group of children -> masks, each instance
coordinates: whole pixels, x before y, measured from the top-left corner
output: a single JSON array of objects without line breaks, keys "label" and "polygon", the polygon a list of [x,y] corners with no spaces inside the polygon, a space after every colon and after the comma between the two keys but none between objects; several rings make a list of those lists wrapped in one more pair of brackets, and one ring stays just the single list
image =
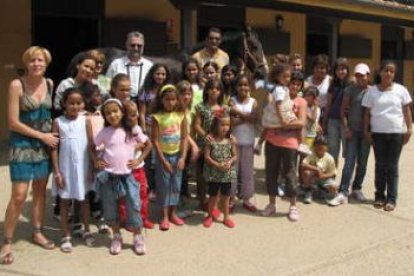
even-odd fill
[{"label": "group of children", "polygon": [[[65,90],[61,100],[61,106],[65,113],[54,120],[53,131],[59,133],[60,145],[52,152],[53,172],[53,189],[60,197],[60,216],[64,233],[61,245],[62,252],[72,252],[72,245],[69,224],[69,207],[72,200],[81,202],[82,220],[84,227],[83,238],[87,246],[94,246],[96,242],[89,228],[90,209],[86,195],[92,189],[100,200],[105,223],[111,227],[113,235],[109,252],[115,255],[121,252],[122,246],[121,225],[133,233],[133,249],[140,256],[146,252],[142,228],[153,228],[153,224],[148,215],[148,199],[154,195],[160,209],[159,229],[165,231],[170,228],[170,223],[180,226],[185,222],[176,211],[182,195],[188,195],[189,162],[194,164],[197,184],[197,198],[202,209],[207,212],[203,222],[204,227],[211,227],[214,222],[220,221],[230,229],[236,226],[230,214],[234,207],[236,196],[242,200],[243,208],[255,213],[258,209],[252,201],[255,190],[253,162],[255,153],[260,155],[263,135],[255,147],[255,132],[257,124],[264,127],[263,133],[274,128],[283,127],[296,118],[292,110],[292,102],[289,97],[290,91],[300,92],[307,103],[307,121],[300,136],[302,157],[299,175],[306,195],[306,202],[310,202],[311,187],[316,184],[334,194],[338,186],[335,182],[336,161],[327,151],[327,140],[319,134],[324,130],[320,127],[321,109],[318,104],[319,89],[314,86],[306,86],[301,68],[296,68],[299,57],[294,57],[288,62],[278,61],[274,66],[270,78],[271,86],[267,84],[263,87],[270,92],[268,102],[261,117],[257,101],[251,96],[253,87],[257,86],[247,74],[238,72],[235,67],[228,65],[220,69],[213,61],[200,68],[196,60],[191,59],[183,64],[183,79],[175,85],[170,83],[169,70],[165,65],[155,64],[149,72],[137,103],[129,100],[130,80],[126,74],[118,74],[112,79],[109,99],[104,101],[97,85],[87,84]],[[222,210],[224,219],[219,220]]]}]

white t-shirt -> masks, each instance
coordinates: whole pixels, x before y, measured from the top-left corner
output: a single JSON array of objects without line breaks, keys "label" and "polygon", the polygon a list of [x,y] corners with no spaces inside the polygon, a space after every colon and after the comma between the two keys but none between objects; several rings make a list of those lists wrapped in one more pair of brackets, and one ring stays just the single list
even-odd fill
[{"label": "white t-shirt", "polygon": [[306,80],[306,81],[310,87],[311,86],[318,88],[319,92],[318,101],[319,101],[319,105],[321,109],[326,107],[327,106],[328,92],[331,81],[331,77],[328,75],[326,75],[323,81],[318,85],[315,84],[313,80],[313,76],[309,76]]},{"label": "white t-shirt", "polygon": [[274,91],[273,89],[272,95],[275,101],[278,102],[282,102],[281,107],[281,113],[283,120],[290,122],[296,119],[296,117],[293,111],[293,102],[290,98],[289,91],[288,87],[283,86],[279,85],[276,85]]},{"label": "white t-shirt", "polygon": [[[255,128],[254,123],[250,122],[244,122],[244,123],[237,125],[232,128],[232,132],[233,134],[236,138],[239,145],[254,145],[255,132]],[[237,99],[237,97],[232,97],[232,101],[234,105],[234,109],[235,108],[242,112],[246,113],[250,113],[253,111],[253,107],[256,101],[254,98],[249,97],[247,101],[243,103],[240,103]]]},{"label": "white t-shirt", "polygon": [[113,60],[109,67],[107,71],[106,76],[111,79],[116,75],[120,73],[128,74],[131,82],[131,86],[130,97],[137,97],[139,90],[142,86],[144,82],[145,78],[153,64],[153,62],[143,57],[139,60],[138,64],[132,64],[128,57],[125,56],[120,58]]},{"label": "white t-shirt", "polygon": [[370,122],[372,132],[379,133],[406,133],[406,126],[403,113],[403,106],[411,103],[412,101],[411,97],[407,89],[400,84],[394,83],[390,90],[380,92],[377,85],[369,87],[368,91],[362,101],[362,106],[370,108],[371,119]]}]

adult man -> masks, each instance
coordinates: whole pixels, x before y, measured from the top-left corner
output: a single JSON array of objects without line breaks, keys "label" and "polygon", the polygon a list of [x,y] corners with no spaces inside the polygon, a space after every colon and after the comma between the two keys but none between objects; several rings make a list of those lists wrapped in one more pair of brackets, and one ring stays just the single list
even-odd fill
[{"label": "adult man", "polygon": [[131,100],[136,101],[138,96],[138,93],[144,82],[146,76],[153,64],[151,61],[143,57],[144,47],[144,35],[138,31],[134,31],[127,34],[126,44],[126,48],[127,52],[126,56],[116,59],[111,63],[107,71],[106,76],[112,79],[116,74],[123,73],[128,75],[131,81],[131,87],[130,96]]},{"label": "adult man", "polygon": [[210,61],[214,61],[218,65],[220,69],[229,63],[229,58],[228,54],[219,48],[221,42],[222,34],[219,28],[211,27],[205,40],[205,44],[204,48],[193,54],[192,57],[196,59],[202,68],[206,62]]},{"label": "adult man", "polygon": [[344,92],[344,98],[341,107],[341,116],[342,124],[346,131],[347,138],[345,163],[343,169],[339,192],[335,198],[327,203],[331,206],[337,206],[348,202],[349,187],[351,183],[353,172],[356,164],[355,176],[352,185],[352,191],[351,195],[357,200],[361,202],[366,200],[361,190],[366,171],[367,163],[370,150],[370,145],[365,139],[363,133],[362,121],[363,115],[363,108],[361,104],[362,100],[368,89],[370,70],[366,64],[361,63],[355,66],[355,74],[356,84],[347,87]]}]

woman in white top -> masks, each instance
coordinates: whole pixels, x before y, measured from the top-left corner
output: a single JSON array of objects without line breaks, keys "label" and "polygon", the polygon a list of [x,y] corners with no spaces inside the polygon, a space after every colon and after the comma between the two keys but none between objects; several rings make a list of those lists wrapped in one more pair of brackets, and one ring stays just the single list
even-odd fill
[{"label": "woman in white top", "polygon": [[308,86],[312,86],[318,88],[319,93],[318,100],[319,106],[321,110],[321,114],[320,118],[324,118],[324,113],[327,105],[328,97],[328,91],[330,86],[331,80],[331,76],[328,75],[329,69],[329,59],[327,55],[323,54],[319,54],[313,59],[312,66],[312,75],[308,77],[305,81],[308,85]]},{"label": "woman in white top", "polygon": [[412,101],[411,97],[407,89],[403,86],[394,82],[395,74],[397,68],[395,63],[391,61],[385,61],[380,68],[377,84],[369,88],[367,93],[362,100],[362,106],[366,108],[364,116],[364,134],[368,141],[373,144],[375,156],[375,198],[374,207],[379,208],[384,208],[385,211],[393,211],[396,205],[398,190],[398,177],[399,172],[398,163],[403,145],[409,141],[412,131],[412,118],[410,106]]}]

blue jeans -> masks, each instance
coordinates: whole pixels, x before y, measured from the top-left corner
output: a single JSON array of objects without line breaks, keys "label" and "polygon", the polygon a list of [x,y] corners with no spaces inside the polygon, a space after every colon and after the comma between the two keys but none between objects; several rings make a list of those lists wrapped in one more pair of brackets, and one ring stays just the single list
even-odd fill
[{"label": "blue jeans", "polygon": [[370,150],[370,146],[365,139],[362,131],[353,131],[351,139],[347,140],[346,145],[346,150],[345,161],[344,166],[342,172],[342,176],[339,191],[345,195],[348,195],[352,176],[356,164],[355,178],[352,185],[352,190],[361,190],[363,181],[366,173],[366,168]]},{"label": "blue jeans", "polygon": [[113,225],[119,223],[119,212],[118,203],[120,198],[125,197],[126,214],[127,214],[125,225],[127,228],[137,229],[142,227],[142,219],[140,213],[140,198],[139,185],[134,178],[132,174],[118,175],[103,171],[102,171],[97,174],[96,179],[98,186],[98,190],[101,197],[104,216],[105,221],[110,225]]},{"label": "blue jeans", "polygon": [[341,122],[339,119],[328,119],[327,135],[328,143],[328,152],[332,155],[334,159],[336,164],[338,164],[339,150],[340,152],[341,143],[342,141],[342,156],[345,156],[346,143],[346,139],[344,131],[342,127]]},{"label": "blue jeans", "polygon": [[[373,142],[373,146],[375,157],[375,200],[384,201],[395,204],[397,199],[398,192],[399,169],[398,165],[403,143],[403,134],[397,133],[372,133]],[[387,195],[385,198],[385,188],[387,191]]]},{"label": "blue jeans", "polygon": [[157,199],[162,207],[173,206],[177,206],[179,202],[180,193],[182,181],[182,170],[178,170],[177,167],[178,160],[180,159],[180,152],[170,155],[164,153],[165,159],[172,165],[173,169],[173,173],[171,174],[165,171],[161,163],[157,157],[156,160],[155,174],[156,183]]}]

